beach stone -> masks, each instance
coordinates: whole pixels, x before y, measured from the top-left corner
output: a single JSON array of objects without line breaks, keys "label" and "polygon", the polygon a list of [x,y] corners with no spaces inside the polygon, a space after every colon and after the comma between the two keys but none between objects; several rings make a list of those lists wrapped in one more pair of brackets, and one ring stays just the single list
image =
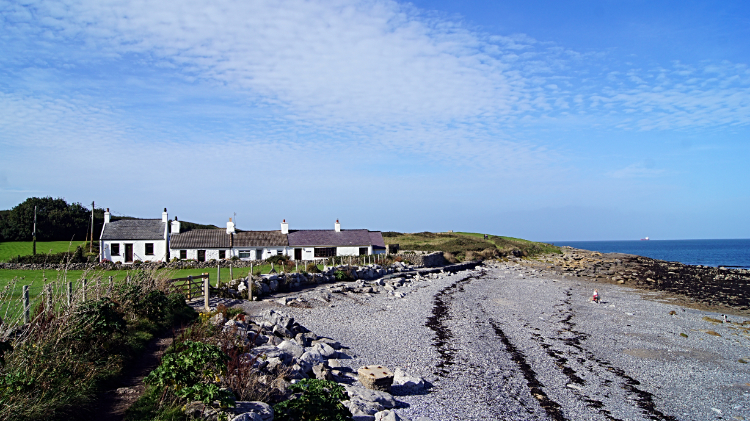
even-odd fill
[{"label": "beach stone", "polygon": [[369,366],[365,366],[358,369],[358,379],[362,385],[369,389],[389,392],[393,381],[393,373],[386,367],[378,365],[371,365]]},{"label": "beach stone", "polygon": [[425,383],[424,379],[418,377],[410,376],[399,367],[396,367],[394,373],[393,382],[392,386],[400,386],[399,389],[411,393],[415,393],[422,392],[425,387]]},{"label": "beach stone", "polygon": [[317,352],[325,358],[333,358],[337,353],[335,349],[326,343],[322,342],[317,342],[308,350],[312,351]]},{"label": "beach stone", "polygon": [[227,321],[227,320],[222,313],[218,313],[211,317],[210,322],[213,326],[220,326],[224,325]]},{"label": "beach stone", "polygon": [[301,357],[304,353],[304,348],[300,346],[296,343],[290,340],[285,340],[277,346],[277,348],[286,352],[290,354],[295,358]]},{"label": "beach stone", "polygon": [[407,418],[403,417],[399,415],[394,411],[390,410],[385,410],[379,412],[375,414],[375,421],[411,421]]},{"label": "beach stone", "polygon": [[314,375],[316,379],[325,380],[329,380],[333,381],[334,379],[333,375],[329,367],[321,363],[313,366],[312,370]]},{"label": "beach stone", "polygon": [[263,402],[255,401],[238,401],[232,409],[233,414],[239,414],[231,421],[272,421],[274,417],[273,407]]},{"label": "beach stone", "polygon": [[377,403],[382,406],[382,409],[389,409],[394,408],[397,404],[395,400],[391,394],[383,391],[372,390],[357,386],[347,385],[342,385],[345,389],[350,399]]}]

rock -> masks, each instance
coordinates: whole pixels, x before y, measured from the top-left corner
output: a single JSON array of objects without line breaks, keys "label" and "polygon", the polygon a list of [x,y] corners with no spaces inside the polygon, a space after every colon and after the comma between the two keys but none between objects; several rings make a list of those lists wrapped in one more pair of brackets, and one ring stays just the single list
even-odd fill
[{"label": "rock", "polygon": [[278,337],[293,338],[294,336],[290,330],[284,328],[279,325],[275,325],[273,329],[273,334],[277,336]]},{"label": "rock", "polygon": [[349,399],[351,400],[342,401],[341,404],[349,409],[353,416],[353,420],[361,421],[368,420],[374,420],[374,414],[383,410],[383,407],[377,403],[365,401],[357,399]]},{"label": "rock", "polygon": [[319,339],[318,337],[315,333],[309,332],[307,333],[300,333],[296,335],[295,339],[297,343],[301,346],[306,347],[311,346],[313,342]]},{"label": "rock", "polygon": [[313,366],[312,370],[314,375],[316,379],[325,380],[334,380],[333,375],[329,367],[324,364],[318,364]]},{"label": "rock", "polygon": [[218,313],[211,317],[210,322],[212,325],[218,327],[224,325],[227,321],[227,320],[222,313]]},{"label": "rock", "polygon": [[385,367],[378,365],[371,365],[369,366],[365,366],[358,369],[358,379],[362,385],[369,389],[388,392],[393,382],[393,373]]},{"label": "rock", "polygon": [[271,309],[272,310],[267,310],[261,313],[260,317],[264,320],[269,322],[273,325],[278,325],[283,328],[287,329],[291,329],[294,324],[294,319],[284,314]]},{"label": "rock", "polygon": [[333,358],[337,353],[335,349],[331,346],[326,343],[317,341],[309,350],[317,352],[321,355],[326,359]]},{"label": "rock", "polygon": [[354,399],[369,402],[375,402],[382,406],[385,409],[389,409],[394,408],[397,404],[395,400],[391,394],[383,391],[372,390],[357,386],[348,385],[344,384],[343,386],[351,399]]},{"label": "rock", "polygon": [[393,386],[399,386],[400,390],[410,393],[418,393],[424,391],[425,387],[425,383],[424,379],[417,377],[411,376],[404,372],[400,367],[396,367],[393,377]]},{"label": "rock", "polygon": [[410,421],[409,419],[398,415],[395,411],[389,410],[385,410],[379,412],[375,414],[375,421]]},{"label": "rock", "polygon": [[289,340],[285,340],[276,347],[290,354],[295,358],[301,357],[305,353],[304,348],[300,346],[296,343]]},{"label": "rock", "polygon": [[338,350],[342,348],[341,344],[339,342],[329,338],[321,337],[317,338],[311,342],[311,346],[316,344],[319,343],[323,343],[328,345],[335,350]]},{"label": "rock", "polygon": [[[263,402],[255,401],[238,401],[231,410],[231,411],[238,416],[232,419],[234,421],[247,421],[251,420],[256,421],[272,421],[274,417],[273,407]],[[237,418],[244,415],[247,418]]]}]

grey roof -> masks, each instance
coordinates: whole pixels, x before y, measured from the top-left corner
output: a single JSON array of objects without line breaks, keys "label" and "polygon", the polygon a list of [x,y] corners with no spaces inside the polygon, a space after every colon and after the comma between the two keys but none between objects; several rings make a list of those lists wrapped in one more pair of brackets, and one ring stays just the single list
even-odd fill
[{"label": "grey roof", "polygon": [[244,231],[235,233],[233,240],[230,243],[230,235],[226,233],[226,229],[199,229],[181,233],[172,234],[170,238],[170,249],[177,249],[218,248],[229,248],[233,245],[234,248],[243,247],[261,247],[288,246],[287,236],[278,231]]},{"label": "grey roof", "polygon": [[103,231],[101,235],[101,240],[165,240],[166,223],[159,219],[124,219],[115,221],[105,224]]},{"label": "grey roof", "polygon": [[230,248],[230,242],[229,236],[226,232],[226,229],[197,229],[182,233],[173,233],[170,237],[170,249],[205,248]]},{"label": "grey roof", "polygon": [[386,248],[385,244],[384,239],[381,232],[379,231],[369,231],[369,235],[371,242],[372,246],[376,248]]},{"label": "grey roof", "polygon": [[302,230],[290,231],[288,235],[289,246],[328,246],[332,247],[337,246],[369,246],[371,242],[369,231],[365,229],[359,230],[341,230],[339,233],[334,230]]},{"label": "grey roof", "polygon": [[240,247],[272,246],[288,246],[288,242],[287,235],[282,234],[280,230],[275,231],[248,231],[236,232],[234,240],[234,247]]}]

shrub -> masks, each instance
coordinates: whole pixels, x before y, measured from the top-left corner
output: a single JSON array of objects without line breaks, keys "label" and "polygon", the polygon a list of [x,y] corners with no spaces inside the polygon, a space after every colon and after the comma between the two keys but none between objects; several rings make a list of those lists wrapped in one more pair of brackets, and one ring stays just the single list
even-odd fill
[{"label": "shrub", "polygon": [[336,280],[336,281],[343,282],[347,282],[352,281],[354,280],[350,273],[346,271],[339,270],[334,272],[334,276]]},{"label": "shrub", "polygon": [[316,263],[309,263],[305,268],[308,273],[320,273],[321,271],[318,267]]},{"label": "shrub", "polygon": [[274,255],[276,256],[272,256],[265,260],[268,261],[266,262],[277,264],[275,265],[283,264],[289,261],[289,256],[283,255]]},{"label": "shrub", "polygon": [[210,405],[214,400],[218,400],[223,407],[234,405],[234,397],[230,391],[220,388],[216,380],[226,372],[228,357],[215,345],[188,340],[181,343],[162,357],[161,364],[144,379],[145,383],[150,384],[162,389],[169,389],[178,397],[189,401],[198,400]]},{"label": "shrub", "polygon": [[345,421],[351,419],[352,414],[340,401],[347,399],[343,387],[332,381],[313,379],[304,379],[289,387],[290,391],[295,394],[300,393],[297,397],[274,405],[274,419],[278,421],[317,420]]}]

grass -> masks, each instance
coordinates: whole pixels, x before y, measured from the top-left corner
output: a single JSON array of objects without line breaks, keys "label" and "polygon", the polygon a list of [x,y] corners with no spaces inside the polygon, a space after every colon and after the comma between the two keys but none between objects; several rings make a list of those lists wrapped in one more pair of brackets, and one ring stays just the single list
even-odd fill
[{"label": "grass", "polygon": [[[46,284],[53,283],[63,284],[69,282],[74,282],[74,289],[80,288],[80,280],[85,277],[90,283],[99,278],[102,285],[108,285],[108,277],[112,275],[114,284],[123,283],[128,275],[134,276],[143,271],[137,270],[70,270],[66,271],[48,270],[20,270],[0,269],[0,289],[7,287],[14,290],[9,292],[10,303],[6,302],[0,304],[0,316],[4,319],[9,316],[17,315],[21,307],[22,285],[29,285],[29,295],[32,300],[42,292]],[[156,275],[172,279],[209,273],[211,285],[215,286],[217,271],[215,267],[205,269],[161,269],[156,271]],[[247,277],[250,267],[246,268],[233,268],[232,273],[235,279]],[[270,263],[253,267],[254,275],[267,274],[271,269]],[[220,275],[222,283],[230,280],[230,268],[221,268]],[[299,270],[304,270],[304,266],[300,265]],[[280,271],[279,267],[275,266],[276,271]],[[322,269],[322,265],[317,266]]]},{"label": "grass", "polygon": [[488,240],[483,239],[485,234],[479,233],[458,232],[452,233],[439,233],[421,232],[423,233],[403,234],[384,237],[386,244],[399,244],[401,250],[440,251],[464,256],[469,252],[479,252],[496,249],[502,254],[508,254],[517,250],[528,256],[550,253],[560,253],[559,248],[549,244],[535,242],[527,240],[504,236],[488,235]]},{"label": "grass", "polygon": [[[33,250],[33,241],[16,241],[14,242],[0,242],[0,262],[7,262],[11,257],[31,255]],[[37,241],[37,254],[53,254],[70,251],[74,251],[78,245],[82,245],[86,242],[54,241],[47,241],[45,242]]]}]

